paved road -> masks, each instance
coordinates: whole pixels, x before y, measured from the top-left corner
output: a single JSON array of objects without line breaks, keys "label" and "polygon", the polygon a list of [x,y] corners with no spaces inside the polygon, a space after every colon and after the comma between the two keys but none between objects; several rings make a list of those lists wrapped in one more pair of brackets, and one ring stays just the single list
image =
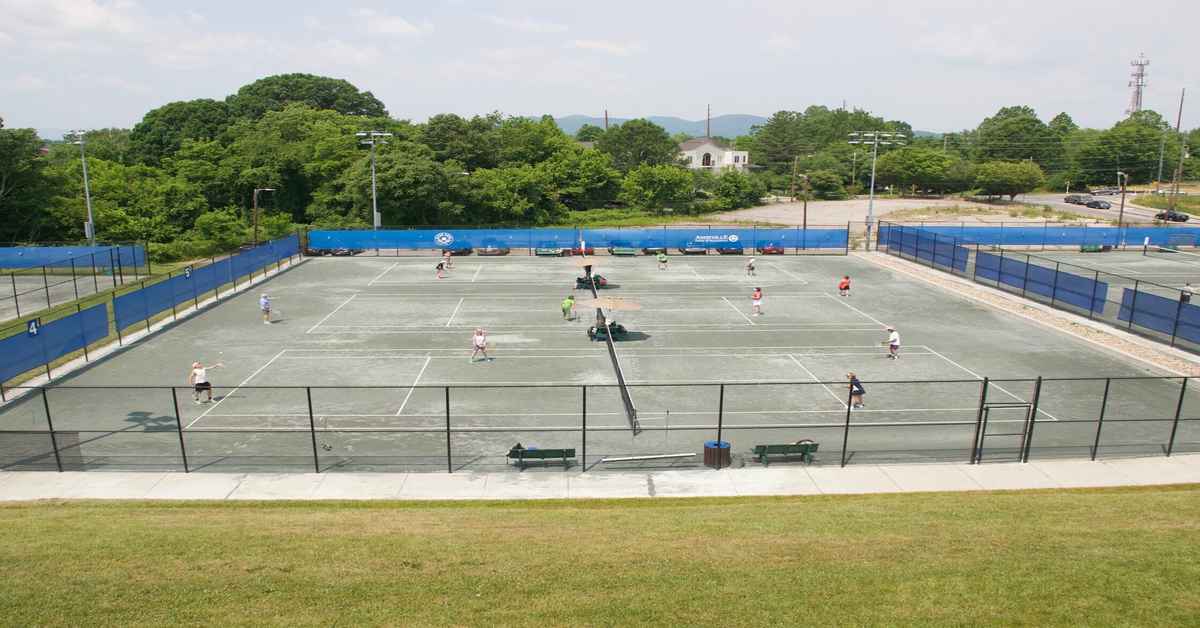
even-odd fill
[{"label": "paved road", "polygon": [[[1120,201],[1120,196],[1095,196],[1094,198],[1107,201],[1112,204],[1112,208],[1107,210],[1089,208],[1064,202],[1065,194],[1028,194],[1017,197],[1019,201],[1037,205],[1046,204],[1058,209],[1074,213],[1106,220],[1116,221],[1119,215]],[[1132,204],[1133,195],[1127,195],[1126,200],[1123,220],[1127,223],[1139,222],[1137,223],[1153,222],[1157,210],[1143,208]]]}]

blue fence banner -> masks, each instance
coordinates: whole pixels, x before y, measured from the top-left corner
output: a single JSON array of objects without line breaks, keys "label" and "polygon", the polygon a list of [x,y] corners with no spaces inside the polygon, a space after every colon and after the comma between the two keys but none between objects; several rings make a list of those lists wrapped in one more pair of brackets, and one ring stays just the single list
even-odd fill
[{"label": "blue fence banner", "polygon": [[7,381],[25,372],[42,367],[58,359],[106,337],[109,329],[106,304],[99,304],[65,317],[41,324],[36,334],[22,333],[0,340],[0,382]]},{"label": "blue fence banner", "polygon": [[686,248],[730,248],[757,249],[770,246],[801,250],[818,249],[847,249],[849,233],[847,228],[727,228],[714,226],[709,227],[591,228],[458,229],[366,230],[313,230],[308,233],[308,247],[317,250],[347,249],[354,250],[393,249],[440,249],[459,250],[492,246],[514,248],[575,248],[581,240],[586,246],[599,249],[616,247],[681,249]]},{"label": "blue fence banner", "polygon": [[1098,282],[1093,279],[1027,263],[1018,259],[977,251],[975,262],[975,276],[1006,284],[1016,288],[1097,313],[1103,312],[1109,285],[1105,282]]},{"label": "blue fence banner", "polygon": [[1133,325],[1156,331],[1174,337],[1182,338],[1193,343],[1200,343],[1200,307],[1182,302],[1177,298],[1169,298],[1137,290],[1126,288],[1123,292],[1118,318],[1124,321],[1131,321]]},{"label": "blue fence banner", "polygon": [[990,226],[944,225],[900,225],[892,223],[881,223],[879,234],[880,241],[889,243],[888,232],[892,230],[912,229],[954,238],[961,244],[971,245],[975,244],[1009,246],[1075,246],[1080,245],[1141,246],[1148,238],[1149,244],[1163,246],[1182,244],[1193,246],[1200,241],[1200,227],[1161,226],[1141,227],[1126,226],[1122,227],[1056,224],[1052,223]]},{"label": "blue fence banner", "polygon": [[0,247],[0,268],[14,269],[19,268],[31,268],[43,266],[60,267],[72,267],[72,261],[77,268],[90,268],[93,263],[99,268],[106,268],[118,266],[129,267],[140,267],[146,265],[146,255],[144,247],[137,245],[115,246],[25,247]]},{"label": "blue fence banner", "polygon": [[255,248],[173,277],[117,297],[112,301],[117,329],[123,329],[146,320],[186,302],[195,302],[200,296],[232,281],[237,277],[249,275],[271,264],[296,254],[299,249],[299,238],[293,235],[287,238],[262,244]]}]

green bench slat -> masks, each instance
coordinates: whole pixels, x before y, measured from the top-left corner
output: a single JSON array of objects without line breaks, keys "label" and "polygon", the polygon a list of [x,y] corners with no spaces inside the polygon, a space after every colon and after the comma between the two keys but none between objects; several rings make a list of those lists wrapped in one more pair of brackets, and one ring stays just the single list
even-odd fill
[{"label": "green bench slat", "polygon": [[812,454],[817,452],[819,448],[819,443],[813,442],[808,443],[794,444],[756,445],[753,449],[753,454],[764,466],[768,466],[768,459],[770,455],[789,456],[800,456],[802,461],[810,464],[812,460]]}]

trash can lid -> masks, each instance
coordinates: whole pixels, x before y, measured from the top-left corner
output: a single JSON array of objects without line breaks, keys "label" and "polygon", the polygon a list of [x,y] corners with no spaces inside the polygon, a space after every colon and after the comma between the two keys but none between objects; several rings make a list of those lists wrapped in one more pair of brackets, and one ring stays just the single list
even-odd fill
[{"label": "trash can lid", "polygon": [[705,441],[704,446],[707,449],[711,449],[715,448],[722,449],[726,449],[730,448],[730,443],[727,441],[707,440],[709,441]]}]

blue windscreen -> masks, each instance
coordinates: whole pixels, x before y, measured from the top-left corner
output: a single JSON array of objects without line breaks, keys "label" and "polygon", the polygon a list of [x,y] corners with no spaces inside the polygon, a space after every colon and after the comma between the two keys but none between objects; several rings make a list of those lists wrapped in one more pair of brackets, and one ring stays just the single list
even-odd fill
[{"label": "blue windscreen", "polygon": [[23,373],[42,366],[104,338],[108,333],[107,309],[105,304],[99,304],[68,316],[41,325],[36,336],[25,332],[0,340],[0,383]]},{"label": "blue windscreen", "polygon": [[849,241],[847,228],[791,228],[775,229],[724,227],[641,227],[635,228],[583,228],[474,229],[352,230],[312,230],[308,236],[308,247],[314,249],[409,249],[459,249],[498,246],[513,248],[574,248],[581,239],[586,246],[598,248],[621,247],[644,248],[715,248],[732,247],[757,248],[774,245],[789,249],[844,249]]}]

